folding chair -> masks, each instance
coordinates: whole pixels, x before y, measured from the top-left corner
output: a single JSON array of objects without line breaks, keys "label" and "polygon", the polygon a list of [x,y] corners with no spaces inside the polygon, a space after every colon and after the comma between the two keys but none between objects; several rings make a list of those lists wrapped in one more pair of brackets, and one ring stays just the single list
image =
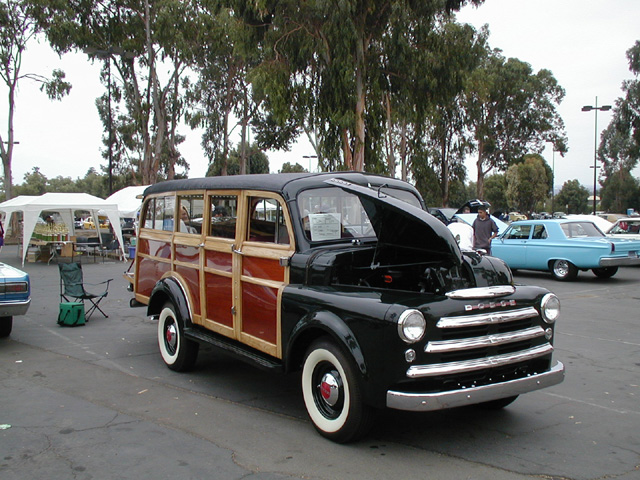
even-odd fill
[{"label": "folding chair", "polygon": [[100,311],[106,319],[108,316],[98,305],[108,294],[109,283],[114,279],[110,279],[96,284],[86,284],[89,285],[107,285],[103,292],[95,294],[87,292],[84,287],[82,268],[80,263],[71,262],[73,263],[62,263],[58,264],[60,275],[60,297],[67,302],[71,302],[70,298],[76,301],[80,300],[84,303],[85,300],[90,300],[91,306],[86,312],[85,318],[88,320],[96,309]]}]

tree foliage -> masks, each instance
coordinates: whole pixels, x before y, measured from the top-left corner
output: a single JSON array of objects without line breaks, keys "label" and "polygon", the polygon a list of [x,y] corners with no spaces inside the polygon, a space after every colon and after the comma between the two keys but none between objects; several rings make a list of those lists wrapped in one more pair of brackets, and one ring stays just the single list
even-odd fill
[{"label": "tree foliage", "polygon": [[[450,13],[467,3],[480,4],[482,0],[432,0],[420,2],[408,2],[400,0],[371,0],[352,2],[339,2],[280,0],[268,2],[263,0],[250,4],[241,1],[245,8],[237,8],[236,12],[253,21],[261,20],[266,27],[264,34],[264,60],[252,74],[254,85],[268,97],[273,121],[284,127],[290,118],[303,122],[302,129],[317,135],[316,152],[324,169],[344,168],[361,171],[365,169],[365,158],[369,170],[379,170],[380,134],[384,117],[381,99],[390,91],[390,85],[384,80],[390,76],[407,76],[407,71],[387,71],[389,58],[394,58],[388,48],[387,38],[403,31],[418,36],[404,36],[402,40],[421,40],[432,27],[434,16]],[[419,60],[421,43],[410,45],[414,60]],[[341,166],[326,162],[339,157],[341,151]],[[408,62],[401,62],[402,67],[406,68]]]},{"label": "tree foliage", "polygon": [[511,207],[530,214],[535,211],[536,204],[546,198],[549,192],[550,179],[548,177],[548,173],[544,159],[539,155],[525,155],[523,162],[512,165],[507,170],[506,175],[507,187],[506,196]]},{"label": "tree foliage", "polygon": [[158,177],[174,178],[176,166],[188,167],[176,148],[183,139],[176,130],[183,115],[184,106],[181,99],[181,88],[186,69],[190,65],[200,29],[197,2],[137,0],[126,1],[114,0],[83,1],[29,0],[37,14],[38,21],[57,53],[82,50],[92,59],[103,62],[102,80],[109,92],[98,101],[98,107],[107,132],[106,137],[107,150],[114,147],[117,152],[115,159],[117,172],[136,172],[143,183],[154,183]]},{"label": "tree foliage", "polygon": [[504,171],[513,163],[528,153],[538,153],[543,150],[545,142],[551,142],[556,151],[565,152],[567,148],[563,122],[557,111],[557,107],[564,97],[565,91],[557,82],[550,71],[544,69],[534,74],[529,64],[514,58],[505,59],[498,50],[488,52],[484,66],[475,70],[467,87],[466,110],[473,133],[477,155],[477,195],[483,197],[485,175],[494,170]]},{"label": "tree foliage", "polygon": [[589,211],[588,198],[590,194],[588,190],[579,183],[579,181],[574,179],[565,182],[561,190],[555,197],[555,204],[558,209],[566,209],[565,213],[578,214],[588,213]]},{"label": "tree foliage", "polygon": [[14,139],[14,116],[16,105],[16,95],[19,83],[23,79],[28,79],[41,83],[41,90],[45,92],[49,98],[59,100],[63,98],[71,89],[71,85],[64,80],[65,74],[60,70],[54,70],[50,78],[34,73],[25,73],[21,72],[23,56],[26,51],[28,43],[39,35],[40,29],[34,19],[31,11],[27,2],[16,0],[4,0],[0,5],[0,77],[8,89],[8,121],[6,138],[0,131],[0,154],[4,171],[3,182],[6,200],[13,197],[13,187],[12,170]]}]

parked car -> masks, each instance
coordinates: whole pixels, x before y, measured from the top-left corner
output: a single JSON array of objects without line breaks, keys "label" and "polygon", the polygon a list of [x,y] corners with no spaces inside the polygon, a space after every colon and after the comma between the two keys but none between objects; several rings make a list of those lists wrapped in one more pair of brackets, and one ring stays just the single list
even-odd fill
[{"label": "parked car", "polygon": [[[83,228],[87,230],[91,229],[95,229],[95,224],[94,220],[92,216],[86,218],[83,222]],[[104,229],[108,229],[110,225],[108,218],[100,216],[99,218],[99,222],[100,222],[99,228]]]},{"label": "parked car", "polygon": [[640,240],[640,217],[631,217],[617,220],[605,233],[614,238],[625,238],[629,239]]},{"label": "parked car", "polygon": [[591,222],[566,219],[552,219],[550,220],[534,220],[515,222],[499,237],[492,241],[492,255],[502,259],[513,269],[522,269],[550,271],[557,280],[574,280],[580,271],[592,270],[594,274],[600,278],[610,278],[617,272],[619,266],[640,265],[640,241],[609,238]]},{"label": "parked car", "polygon": [[456,208],[440,207],[428,207],[429,213],[436,217],[446,225],[447,225],[451,222],[453,217],[456,212]]},{"label": "parked car", "polygon": [[527,220],[527,216],[518,212],[514,212],[516,211],[512,212],[509,212],[509,219],[511,222],[523,220]]},{"label": "parked car", "polygon": [[[513,401],[519,394],[557,384],[564,378],[564,365],[552,359],[555,321],[561,311],[557,297],[542,287],[516,285],[504,261],[472,252],[461,252],[448,228],[424,210],[424,202],[415,188],[404,181],[375,175],[346,172],[318,174],[246,175],[175,180],[153,184],[144,193],[133,281],[136,303],[148,306],[146,314],[158,322],[157,334],[160,356],[170,370],[186,371],[195,364],[200,343],[221,348],[255,366],[281,373],[300,371],[302,398],[312,423],[320,434],[336,442],[347,442],[364,435],[374,420],[375,409],[384,407],[412,411],[429,411],[474,404],[500,409]],[[182,232],[177,205],[203,214],[200,231]],[[256,215],[258,205],[269,205],[269,215]],[[219,219],[213,213],[223,206],[227,214]]]},{"label": "parked car", "polygon": [[0,338],[9,336],[12,330],[13,320],[13,316],[20,315],[24,315],[28,310],[31,301],[30,292],[30,282],[28,274],[18,269],[4,263],[0,263]]}]

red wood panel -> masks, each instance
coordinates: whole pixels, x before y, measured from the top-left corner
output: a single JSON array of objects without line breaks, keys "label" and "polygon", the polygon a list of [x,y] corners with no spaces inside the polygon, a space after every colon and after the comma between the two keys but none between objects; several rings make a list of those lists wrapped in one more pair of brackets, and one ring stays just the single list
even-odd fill
[{"label": "red wood panel", "polygon": [[[148,245],[148,251],[149,255],[167,259],[171,259],[171,244],[170,242],[154,240],[143,240],[143,244],[146,242]],[[145,252],[145,248],[141,251]]]},{"label": "red wood panel", "polygon": [[137,293],[147,296],[150,296],[152,290],[163,274],[171,270],[171,265],[168,263],[159,262],[149,258],[138,257],[138,274],[137,281],[138,279]]},{"label": "red wood panel", "polygon": [[284,267],[280,266],[279,260],[254,257],[246,256],[248,257],[243,257],[243,275],[269,280],[278,281],[284,281]]},{"label": "red wood panel", "polygon": [[186,263],[191,263],[198,267],[199,263],[199,247],[180,245],[175,245],[175,260]]},{"label": "red wood panel", "polygon": [[242,309],[242,331],[272,344],[276,344],[277,338],[277,290],[273,288],[243,282]]},{"label": "red wood panel", "polygon": [[178,266],[176,266],[175,271],[183,277],[186,283],[193,302],[192,307],[192,313],[198,315],[201,313],[199,285],[199,270],[193,268]]},{"label": "red wood panel", "polygon": [[232,272],[232,255],[230,251],[229,253],[223,252],[213,251],[207,250],[205,254],[205,266],[210,268],[214,268],[218,270],[230,273]]},{"label": "red wood panel", "polygon": [[233,300],[232,283],[232,278],[209,273],[205,273],[206,302],[207,314],[207,319],[211,320],[215,322],[233,328],[232,302]]}]

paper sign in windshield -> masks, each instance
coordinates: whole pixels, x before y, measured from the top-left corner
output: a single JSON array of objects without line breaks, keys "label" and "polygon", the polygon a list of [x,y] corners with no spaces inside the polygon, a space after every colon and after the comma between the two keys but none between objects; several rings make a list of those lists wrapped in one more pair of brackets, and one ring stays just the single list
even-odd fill
[{"label": "paper sign in windshield", "polygon": [[317,241],[332,240],[341,238],[341,215],[338,213],[322,213],[318,214],[310,214],[309,217],[311,237],[312,241]]}]

